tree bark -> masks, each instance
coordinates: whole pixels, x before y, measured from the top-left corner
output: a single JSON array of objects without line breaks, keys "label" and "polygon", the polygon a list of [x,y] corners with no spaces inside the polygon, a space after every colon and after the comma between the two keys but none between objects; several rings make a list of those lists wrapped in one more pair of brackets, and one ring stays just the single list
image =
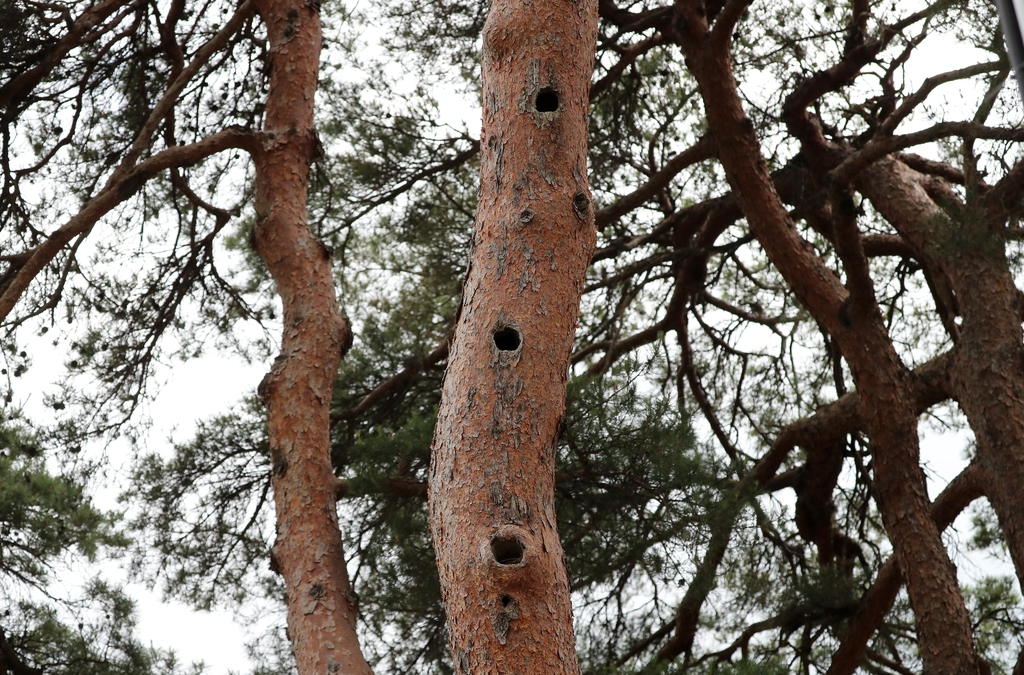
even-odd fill
[{"label": "tree bark", "polygon": [[[876,632],[879,625],[892,608],[904,579],[897,560],[893,557],[886,561],[879,570],[875,580],[863,597],[855,614],[850,620],[845,634],[826,675],[853,675],[860,664],[871,638]],[[961,472],[937,497],[930,507],[930,515],[939,530],[944,531],[976,499],[981,496],[982,472],[978,464],[972,463]]]},{"label": "tree bark", "polygon": [[[934,522],[929,518],[927,493],[920,465],[913,377],[896,355],[875,300],[872,283],[855,223],[853,203],[839,185],[829,190],[837,250],[847,270],[847,284],[843,286],[797,233],[771,181],[752,122],[744,114],[730,65],[729,49],[732,27],[725,12],[710,29],[702,3],[686,2],[677,20],[680,44],[703,97],[710,131],[718,144],[718,156],[753,233],[800,300],[837,341],[861,395],[865,424],[871,443],[876,496],[884,524],[907,582],[908,592],[917,623],[919,645],[925,671],[937,674],[959,675],[977,672],[970,619],[950,560]],[[728,17],[734,19],[744,3],[736,3]]]},{"label": "tree bark", "polygon": [[[1019,295],[1007,262],[1001,220],[994,224],[982,208],[963,205],[948,187],[917,172],[898,160],[887,158],[864,170],[857,187],[906,239],[937,261],[950,280],[963,316],[950,374],[954,396],[966,415],[977,440],[978,459],[988,475],[985,492],[997,515],[1019,578],[1024,583],[1024,512],[1020,507],[1020,496],[1024,488],[1024,337],[1020,322]],[[954,213],[955,219],[933,200],[930,190]]]},{"label": "tree bark", "polygon": [[495,0],[490,7],[483,37],[483,117],[480,195],[470,265],[443,390],[433,448],[430,483],[430,518],[456,673],[578,673],[568,578],[556,529],[554,502],[554,467],[557,430],[563,410],[570,355],[585,273],[595,246],[594,216],[586,175],[588,92],[597,34],[597,4],[592,0],[546,0],[527,6],[511,0]]},{"label": "tree bark", "polygon": [[335,502],[335,479],[329,456],[329,404],[339,361],[350,340],[350,327],[339,314],[330,266],[331,254],[311,233],[307,221],[307,185],[310,165],[320,151],[313,118],[321,41],[321,25],[316,5],[296,0],[259,0],[258,9],[268,31],[270,82],[261,150],[256,155],[256,225],[253,244],[276,282],[283,308],[283,335],[281,352],[259,389],[268,410],[269,435],[278,536],[272,552],[272,565],[284,578],[288,598],[288,630],[299,675],[371,673],[359,647],[355,631],[355,607],[345,564]]}]

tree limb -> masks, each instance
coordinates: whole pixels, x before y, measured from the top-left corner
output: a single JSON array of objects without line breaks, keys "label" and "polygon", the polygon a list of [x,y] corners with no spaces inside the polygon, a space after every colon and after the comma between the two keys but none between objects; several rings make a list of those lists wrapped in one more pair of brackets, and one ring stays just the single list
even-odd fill
[{"label": "tree limb", "polygon": [[0,666],[14,675],[43,675],[43,669],[29,666],[20,658],[8,640],[6,634],[0,626]]},{"label": "tree limb", "polygon": [[243,129],[232,127],[192,144],[168,148],[141,162],[122,174],[119,180],[109,182],[101,193],[88,202],[84,208],[29,252],[27,257],[3,287],[0,296],[0,322],[4,322],[33,279],[73,238],[88,231],[100,219],[118,205],[132,196],[150,179],[161,171],[171,167],[192,164],[226,149],[235,148],[258,151],[255,134]]},{"label": "tree limb", "polygon": [[[883,564],[874,582],[862,598],[859,607],[849,623],[843,641],[833,657],[832,664],[825,675],[852,675],[860,664],[869,640],[890,609],[904,580],[897,560],[894,555]],[[977,463],[972,462],[938,495],[931,505],[929,513],[940,531],[945,530],[968,505],[983,494],[983,471]]]}]

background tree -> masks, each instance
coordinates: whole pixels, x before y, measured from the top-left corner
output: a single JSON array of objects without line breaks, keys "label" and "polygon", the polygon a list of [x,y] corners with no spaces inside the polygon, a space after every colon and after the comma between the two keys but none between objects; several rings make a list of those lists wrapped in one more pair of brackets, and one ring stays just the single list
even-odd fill
[{"label": "background tree", "polygon": [[[601,2],[595,74],[590,89],[590,183],[598,241],[583,288],[567,407],[555,454],[555,508],[569,572],[582,672],[1021,672],[1020,423],[1020,149],[1019,108],[992,6],[981,2],[865,3]],[[432,432],[467,260],[479,173],[478,113],[458,108],[476,100],[484,4],[438,2],[322,7],[324,17],[344,17],[323,57],[319,132],[325,151],[310,182],[310,228],[334,250],[333,273],[355,335],[331,401],[331,453],[364,649],[378,672],[452,672],[425,502]],[[273,351],[251,326],[278,320],[269,279],[248,248],[254,223],[249,165],[229,149],[204,159],[192,154],[264,124],[264,40],[251,13],[179,97],[171,142],[158,145],[188,163],[126,190],[122,217],[109,216],[68,239],[32,279],[7,322],[73,344],[68,387],[52,400],[62,416],[42,436],[53,462],[95,435],[128,432],[158,359],[221,346],[259,355]],[[24,252],[53,237],[41,224],[69,222],[126,153],[169,75],[172,59],[159,49],[152,6],[94,7],[75,48],[62,53],[44,35],[78,35],[50,9],[27,11],[20,25],[5,81],[57,59],[26,99],[8,95],[6,124],[4,251]],[[200,605],[280,600],[283,588],[264,566],[269,549],[271,445],[260,408],[251,401],[208,421],[167,460],[142,449],[128,492],[139,574]],[[216,33],[218,5],[182,8],[191,41]],[[936,448],[932,430],[958,430],[969,440],[964,457]],[[266,641],[261,673],[290,668]],[[928,480],[929,457],[940,454],[952,481]],[[6,349],[12,376],[28,364],[15,345]],[[9,285],[27,263],[14,252],[5,274]],[[979,554],[990,555],[1016,574],[976,565]]]},{"label": "background tree", "polygon": [[[267,409],[267,431],[278,535],[270,551],[271,567],[285,579],[289,635],[299,672],[369,673],[355,634],[355,614],[335,508],[335,481],[329,457],[329,402],[339,360],[351,341],[348,323],[338,314],[327,248],[311,234],[306,206],[309,169],[320,150],[313,117],[322,36],[318,6],[279,0],[242,2],[228,18],[229,5],[192,8],[179,0],[163,6],[114,0],[98,4],[32,5],[17,9],[5,35],[11,56],[0,92],[5,131],[0,151],[4,172],[7,267],[0,283],[0,319],[13,326],[56,308],[68,292],[67,276],[78,267],[77,250],[99,221],[137,194],[158,173],[167,172],[169,190],[156,199],[174,207],[178,224],[162,231],[171,236],[171,260],[159,262],[142,310],[120,325],[120,340],[76,346],[86,356],[112,352],[95,360],[103,390],[96,411],[117,410],[111,422],[90,420],[72,434],[118,430],[138,404],[157,345],[196,286],[219,279],[211,259],[216,236],[230,221],[229,211],[211,204],[193,189],[184,168],[228,150],[244,150],[254,162],[252,248],[269,271],[281,301],[283,332],[280,355],[258,389]],[[213,82],[235,80],[241,66],[264,65],[260,102],[247,110],[229,110],[210,119],[202,108],[229,109],[227,89],[211,100]],[[48,171],[69,165],[94,164],[103,153],[103,164],[77,177],[76,201],[23,196],[35,179],[56,180]],[[82,275],[87,306],[112,300],[114,317],[124,317],[139,280],[114,281],[122,296],[91,285],[88,273]],[[33,282],[49,298],[12,317],[11,312]],[[234,289],[222,281],[219,289],[235,313],[253,314]],[[40,217],[63,224],[48,233]],[[55,286],[40,272],[59,270]],[[199,212],[205,212],[208,231],[200,234]],[[256,14],[266,34],[253,35]],[[200,107],[191,116],[181,111],[192,102]],[[27,145],[36,157],[19,162]],[[231,57],[238,46],[245,45],[240,62]],[[107,141],[97,153],[94,135]],[[222,162],[215,173],[231,170]],[[185,121],[184,136],[176,128]]]},{"label": "background tree", "polygon": [[0,596],[4,599],[0,633],[0,671],[14,675],[40,675],[44,673],[87,673],[97,675],[142,675],[183,673],[172,654],[145,647],[134,635],[134,603],[122,592],[99,579],[87,580],[79,595],[64,598],[54,588],[61,570],[69,570],[68,556],[95,561],[100,554],[126,549],[130,540],[114,528],[118,515],[97,509],[85,493],[89,469],[65,467],[60,476],[50,474],[44,462],[42,440],[34,436],[19,418],[0,419]]}]

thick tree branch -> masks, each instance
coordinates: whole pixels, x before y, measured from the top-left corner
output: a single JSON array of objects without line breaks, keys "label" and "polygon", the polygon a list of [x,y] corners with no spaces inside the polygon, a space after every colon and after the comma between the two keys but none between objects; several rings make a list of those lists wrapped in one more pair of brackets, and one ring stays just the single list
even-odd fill
[{"label": "thick tree branch", "polygon": [[711,31],[711,44],[713,49],[725,55],[727,51],[736,25],[743,13],[751,3],[752,0],[727,0],[715,19]]},{"label": "thick tree branch", "polygon": [[452,332],[449,332],[437,347],[427,355],[406,366],[403,370],[379,384],[362,399],[357,405],[352,408],[332,414],[331,419],[332,427],[342,421],[356,418],[385,397],[402,389],[417,375],[425,369],[438,363],[448,357]]},{"label": "thick tree branch", "polygon": [[787,97],[782,107],[782,115],[790,131],[805,147],[825,150],[828,146],[818,123],[807,111],[808,107],[827,93],[836,91],[850,84],[860,72],[862,68],[873,60],[885,45],[880,39],[866,44],[861,44],[846,52],[840,61],[827,70],[820,71],[797,86]]},{"label": "thick tree branch", "polygon": [[666,318],[622,340],[607,340],[595,343],[573,354],[570,361],[575,364],[581,361],[591,354],[602,350],[606,350],[603,357],[587,369],[585,376],[593,376],[603,373],[622,355],[630,352],[639,347],[653,342],[658,339],[659,334],[667,329],[667,318]]},{"label": "thick tree branch", "polygon": [[742,509],[742,504],[739,493],[731,494],[727,492],[720,503],[714,509],[714,514],[710,522],[710,538],[704,555],[696,570],[684,596],[677,609],[673,636],[660,648],[655,657],[655,661],[660,662],[671,660],[682,654],[691,650],[698,626],[701,607],[714,586],[715,577],[727,550],[736,521]]},{"label": "thick tree branch", "polygon": [[599,289],[613,286],[617,284],[634,278],[641,273],[668,262],[680,260],[699,253],[691,249],[681,249],[670,252],[658,253],[625,266],[612,275],[590,284],[585,287],[583,293],[587,294]]},{"label": "thick tree branch", "polygon": [[[860,393],[855,391],[843,396],[836,401],[819,408],[814,414],[787,425],[779,434],[769,450],[753,469],[754,478],[758,484],[765,485],[776,473],[791,451],[798,446],[828,446],[847,434],[864,429],[863,413]],[[925,412],[933,406],[950,398],[952,394],[952,386],[949,379],[949,369],[953,357],[951,353],[945,353],[921,365],[913,371],[914,393],[918,414]]]},{"label": "thick tree branch", "polygon": [[[890,557],[881,568],[875,580],[863,597],[855,614],[851,619],[840,647],[833,656],[832,664],[825,675],[853,675],[862,660],[867,645],[891,607],[904,581],[899,565],[895,557]],[[930,515],[940,531],[945,530],[970,503],[983,494],[984,473],[978,464],[972,462],[937,496],[930,508]]]},{"label": "thick tree branch", "polygon": [[894,154],[904,149],[945,138],[957,136],[969,136],[980,139],[1015,141],[1024,141],[1024,129],[990,127],[972,122],[940,122],[920,131],[897,136],[876,137],[860,150],[849,155],[830,173],[829,179],[839,184],[848,183],[859,173],[871,164],[887,155]]},{"label": "thick tree branch", "polygon": [[706,23],[690,2],[685,19],[691,29],[681,45],[688,58],[689,67],[698,81],[704,101],[711,132],[716,139],[718,155],[753,232],[764,247],[769,257],[790,284],[799,299],[834,333],[842,329],[838,319],[839,306],[846,300],[847,293],[838,280],[797,233],[770,179],[752,122],[744,113],[728,61],[708,48]]},{"label": "thick tree branch", "polygon": [[653,27],[660,26],[672,16],[672,7],[663,7],[636,13],[621,9],[611,0],[599,0],[598,6],[600,18],[618,27],[624,32],[630,32],[639,33]]},{"label": "thick tree branch", "polygon": [[929,159],[913,153],[899,153],[896,158],[921,173],[941,178],[951,183],[959,185],[964,185],[967,180],[962,170],[949,164]]},{"label": "thick tree branch", "polygon": [[747,656],[749,643],[752,638],[760,633],[771,630],[784,629],[788,631],[796,630],[803,622],[819,617],[823,614],[820,608],[807,604],[803,604],[791,607],[776,615],[767,619],[753,623],[749,626],[728,646],[718,651],[705,654],[695,661],[695,665],[709,660],[728,661],[737,650],[741,650],[745,659]]},{"label": "thick tree branch", "polygon": [[984,193],[983,204],[991,219],[1006,220],[1009,216],[1018,214],[1021,210],[1021,199],[1024,194],[1024,160],[1019,160],[994,186]]},{"label": "thick tree branch", "polygon": [[158,103],[154,107],[119,166],[110,180],[116,180],[119,173],[130,170],[151,145],[153,135],[166,116],[172,111],[185,87],[208,62],[211,57],[226,46],[229,41],[255,12],[255,4],[253,0],[245,0],[215,35],[198,49],[192,60],[170,84]]},{"label": "thick tree branch", "polygon": [[[150,178],[166,168],[194,163],[227,148],[258,149],[249,133],[232,127],[191,145],[170,147],[143,161],[138,161],[152,143],[152,137],[161,122],[173,108],[184,88],[218,50],[222,49],[254,12],[253,0],[246,0],[235,12],[217,34],[198,49],[193,59],[170,85],[139,131],[131,147],[102,189],[80,212],[33,250],[29,257],[12,277],[10,268],[4,275],[10,279],[0,296],[0,322],[4,321],[36,275],[48,264],[71,239],[86,232],[102,217],[119,204],[136,193]],[[103,7],[108,9],[117,3],[103,3]]]},{"label": "thick tree branch", "polygon": [[8,671],[13,675],[43,675],[42,669],[29,666],[25,663],[21,659],[8,640],[4,630],[0,627],[0,669]]},{"label": "thick tree branch", "polygon": [[118,9],[128,4],[131,0],[104,0],[88,8],[75,20],[70,29],[47,53],[41,62],[28,70],[21,73],[0,87],[0,109],[9,109],[11,103],[27,96],[60,62],[75,47],[81,45],[89,32]]},{"label": "thick tree branch", "polygon": [[[258,152],[257,137],[249,131],[239,128],[229,128],[195,143],[166,149],[137,164],[129,170],[122,172],[119,179],[108,182],[103,191],[87,203],[85,207],[37,246],[31,250],[4,287],[0,299],[0,322],[4,322],[35,276],[57,255],[68,242],[92,228],[99,219],[106,215],[114,208],[137,193],[149,179],[167,168],[192,164],[224,150],[234,148]],[[4,276],[10,275],[9,269]]]},{"label": "thick tree branch", "polygon": [[927,78],[918,90],[904,99],[898,108],[882,122],[876,131],[876,137],[891,135],[901,121],[910,115],[919,104],[923,103],[930,93],[943,84],[973,77],[1000,69],[1004,64],[999,61],[973,65]]},{"label": "thick tree branch", "polygon": [[622,50],[618,61],[596,82],[591,85],[589,97],[592,102],[615,82],[629,66],[653,49],[664,44],[665,39],[662,33],[656,33],[651,36]]}]

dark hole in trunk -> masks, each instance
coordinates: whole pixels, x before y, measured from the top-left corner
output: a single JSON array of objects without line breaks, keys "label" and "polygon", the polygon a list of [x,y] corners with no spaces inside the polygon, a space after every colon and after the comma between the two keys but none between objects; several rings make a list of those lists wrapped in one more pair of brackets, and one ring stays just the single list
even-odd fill
[{"label": "dark hole in trunk", "polygon": [[518,331],[512,327],[504,326],[496,329],[493,337],[495,346],[501,351],[514,351],[519,348],[521,341],[521,337]]},{"label": "dark hole in trunk", "polygon": [[514,565],[522,562],[524,554],[524,547],[521,541],[516,538],[511,539],[499,538],[494,538],[491,543],[491,548],[494,559],[498,564],[505,565]]},{"label": "dark hole in trunk", "polygon": [[559,104],[558,94],[554,91],[550,89],[544,89],[538,93],[535,104],[537,112],[554,112],[558,110]]}]

